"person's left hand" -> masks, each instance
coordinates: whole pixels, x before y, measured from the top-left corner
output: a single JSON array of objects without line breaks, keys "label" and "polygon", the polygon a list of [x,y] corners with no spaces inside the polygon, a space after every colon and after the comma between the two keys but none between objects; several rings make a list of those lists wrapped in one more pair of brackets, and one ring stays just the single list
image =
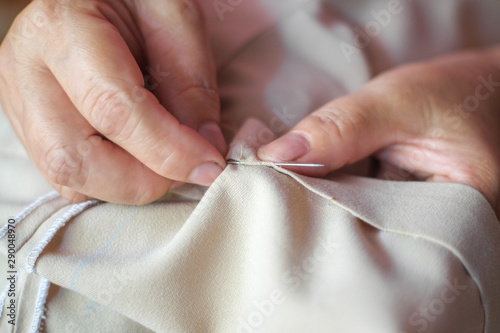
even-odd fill
[{"label": "person's left hand", "polygon": [[260,149],[257,154],[262,160],[325,164],[324,168],[294,168],[293,170],[308,175],[319,176],[373,154],[382,161],[403,169],[422,179],[438,182],[455,182],[472,186],[482,193],[500,216],[499,197],[500,173],[500,48],[481,51],[458,53],[427,62],[406,65],[387,72],[375,78],[359,91],[331,102],[313,113],[298,124],[284,136]]}]

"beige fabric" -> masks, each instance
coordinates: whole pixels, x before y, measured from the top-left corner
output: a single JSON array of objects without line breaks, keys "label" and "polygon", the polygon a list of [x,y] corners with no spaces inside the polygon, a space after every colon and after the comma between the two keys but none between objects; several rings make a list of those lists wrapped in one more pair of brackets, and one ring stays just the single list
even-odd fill
[{"label": "beige fabric", "polygon": [[[500,270],[488,264],[498,261],[500,232],[497,220],[488,204],[476,191],[462,185],[395,182],[336,175],[330,180],[320,180],[296,175],[281,168],[255,165],[231,165],[221,175],[199,203],[175,196],[147,207],[132,207],[104,204],[92,208],[71,221],[45,249],[36,266],[36,272],[61,287],[49,296],[47,326],[58,332],[71,325],[93,325],[98,318],[106,318],[104,325],[118,317],[137,331],[176,332],[367,332],[495,332],[500,316],[498,281]],[[32,216],[19,224],[20,264],[66,207],[43,221]],[[38,284],[22,273],[19,285],[25,295],[19,301],[24,315],[19,327],[26,326]],[[103,307],[109,316],[93,318],[87,312]],[[61,320],[60,307],[71,313],[72,321]],[[49,206],[57,209],[58,199]]]},{"label": "beige fabric", "polygon": [[[32,321],[39,284],[44,276],[52,283],[47,300],[45,328],[47,332],[356,332],[406,333],[478,332],[495,333],[500,330],[499,252],[499,225],[489,205],[477,191],[461,185],[385,181],[337,174],[321,180],[294,175],[282,169],[259,164],[252,149],[271,140],[325,102],[356,89],[381,69],[416,58],[420,59],[467,46],[486,45],[500,40],[491,27],[497,26],[496,13],[500,3],[492,1],[402,1],[406,9],[350,64],[337,46],[354,38],[352,27],[370,21],[370,10],[385,8],[386,1],[330,1],[332,12],[319,19],[320,1],[287,1],[278,6],[271,0],[262,3],[243,1],[220,19],[211,1],[201,2],[209,23],[218,71],[223,110],[223,126],[228,141],[236,136],[234,147],[250,148],[232,151],[230,157],[245,160],[249,165],[230,165],[208,191],[194,186],[183,187],[155,203],[141,208],[103,203],[70,220],[44,249],[35,266],[38,276],[29,275],[22,269],[29,252],[38,245],[54,222],[72,206],[60,198],[39,207],[17,226],[19,306],[17,332],[26,332]],[[0,118],[0,206],[2,222],[51,189],[33,167],[2,114]],[[247,129],[240,128],[249,116],[258,117],[267,127],[250,123]],[[14,331],[3,316],[0,320],[0,332]],[[465,35],[459,26],[478,26]],[[0,241],[0,253],[6,254],[5,239]]]}]

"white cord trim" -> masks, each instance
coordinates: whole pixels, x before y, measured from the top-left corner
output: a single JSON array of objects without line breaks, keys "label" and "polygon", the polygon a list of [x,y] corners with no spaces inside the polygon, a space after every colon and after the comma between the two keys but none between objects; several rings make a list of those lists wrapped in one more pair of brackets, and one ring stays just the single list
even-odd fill
[{"label": "white cord trim", "polygon": [[41,280],[35,306],[35,310],[31,327],[30,333],[38,333],[43,319],[45,319],[45,307],[46,301],[50,286],[50,281],[47,279],[42,277]]},{"label": "white cord trim", "polygon": [[0,318],[2,317],[6,299],[10,284],[8,283],[5,287],[1,294],[0,295]]},{"label": "white cord trim", "polygon": [[[42,205],[50,201],[51,201],[60,196],[60,195],[57,191],[53,191],[51,192],[46,194],[42,196],[25,208],[15,217],[15,221],[13,225],[14,226],[15,226],[25,218],[37,208]],[[0,239],[1,239],[7,234],[8,230],[8,224],[6,225],[0,229]]]},{"label": "white cord trim", "polygon": [[73,205],[71,208],[58,218],[56,220],[48,229],[43,237],[40,241],[31,251],[28,256],[26,260],[26,272],[36,274],[35,267],[36,261],[42,252],[48,244],[53,238],[59,229],[60,229],[72,218],[91,206],[95,205],[100,201],[96,200],[92,200],[81,203]]}]

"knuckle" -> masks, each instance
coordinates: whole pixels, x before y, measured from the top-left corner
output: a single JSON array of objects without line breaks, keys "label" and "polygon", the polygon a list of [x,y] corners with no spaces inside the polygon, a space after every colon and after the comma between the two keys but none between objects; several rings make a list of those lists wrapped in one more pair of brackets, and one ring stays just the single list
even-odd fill
[{"label": "knuckle", "polygon": [[107,137],[117,139],[126,136],[126,125],[130,119],[131,114],[130,109],[131,109],[130,104],[126,102],[126,98],[121,93],[108,90],[104,90],[97,88],[93,88],[85,98],[83,105],[89,121],[100,133]]},{"label": "knuckle", "polygon": [[85,184],[86,178],[83,166],[83,161],[76,151],[70,147],[58,146],[54,146],[45,152],[42,156],[43,160],[40,164],[49,181],[62,186],[75,187],[81,187]]},{"label": "knuckle", "polygon": [[193,73],[189,71],[185,71],[183,74],[183,79],[178,81],[184,81],[183,83],[178,85],[173,92],[171,100],[192,100],[194,99],[203,100],[204,103],[208,103],[207,107],[219,108],[219,95],[216,83],[212,82],[209,78],[209,74]]},{"label": "knuckle", "polygon": [[310,118],[314,123],[315,121],[314,127],[328,137],[332,137],[341,143],[351,138],[360,136],[359,129],[363,127],[364,119],[357,114],[338,106],[328,106],[312,114]]},{"label": "knuckle", "polygon": [[175,93],[176,97],[189,94],[202,94],[214,99],[218,97],[218,92],[217,88],[211,85],[206,79],[196,77],[192,79],[189,85],[180,86]]},{"label": "knuckle", "polygon": [[22,30],[18,31],[22,36],[30,38],[32,37],[43,36],[47,31],[46,27],[53,23],[55,17],[54,13],[56,4],[55,1],[43,0],[34,0],[16,19],[15,24]]},{"label": "knuckle", "polygon": [[66,16],[61,8],[66,8],[61,5],[62,0],[33,0],[16,18],[8,35],[9,41],[16,53],[16,57],[33,59],[37,62],[45,59],[49,55],[53,57],[55,53],[54,50],[60,51],[64,49],[64,43],[55,44],[50,41],[60,38],[62,32],[61,27],[69,22],[64,22]]},{"label": "knuckle", "polygon": [[[196,128],[201,124],[210,121],[218,121],[220,110],[220,100],[216,84],[211,83],[209,80],[198,76],[188,75],[189,79],[184,79],[184,83],[180,84],[169,93],[169,101],[167,107],[184,124],[191,127]],[[200,112],[200,107],[203,107],[204,112]]]}]

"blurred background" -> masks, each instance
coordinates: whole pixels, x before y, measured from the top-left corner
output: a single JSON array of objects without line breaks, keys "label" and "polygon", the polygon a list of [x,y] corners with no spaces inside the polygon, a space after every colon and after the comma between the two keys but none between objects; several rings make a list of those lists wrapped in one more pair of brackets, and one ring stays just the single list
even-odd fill
[{"label": "blurred background", "polygon": [[17,15],[30,1],[28,0],[0,0],[0,41],[3,39],[9,27],[14,19]]}]

